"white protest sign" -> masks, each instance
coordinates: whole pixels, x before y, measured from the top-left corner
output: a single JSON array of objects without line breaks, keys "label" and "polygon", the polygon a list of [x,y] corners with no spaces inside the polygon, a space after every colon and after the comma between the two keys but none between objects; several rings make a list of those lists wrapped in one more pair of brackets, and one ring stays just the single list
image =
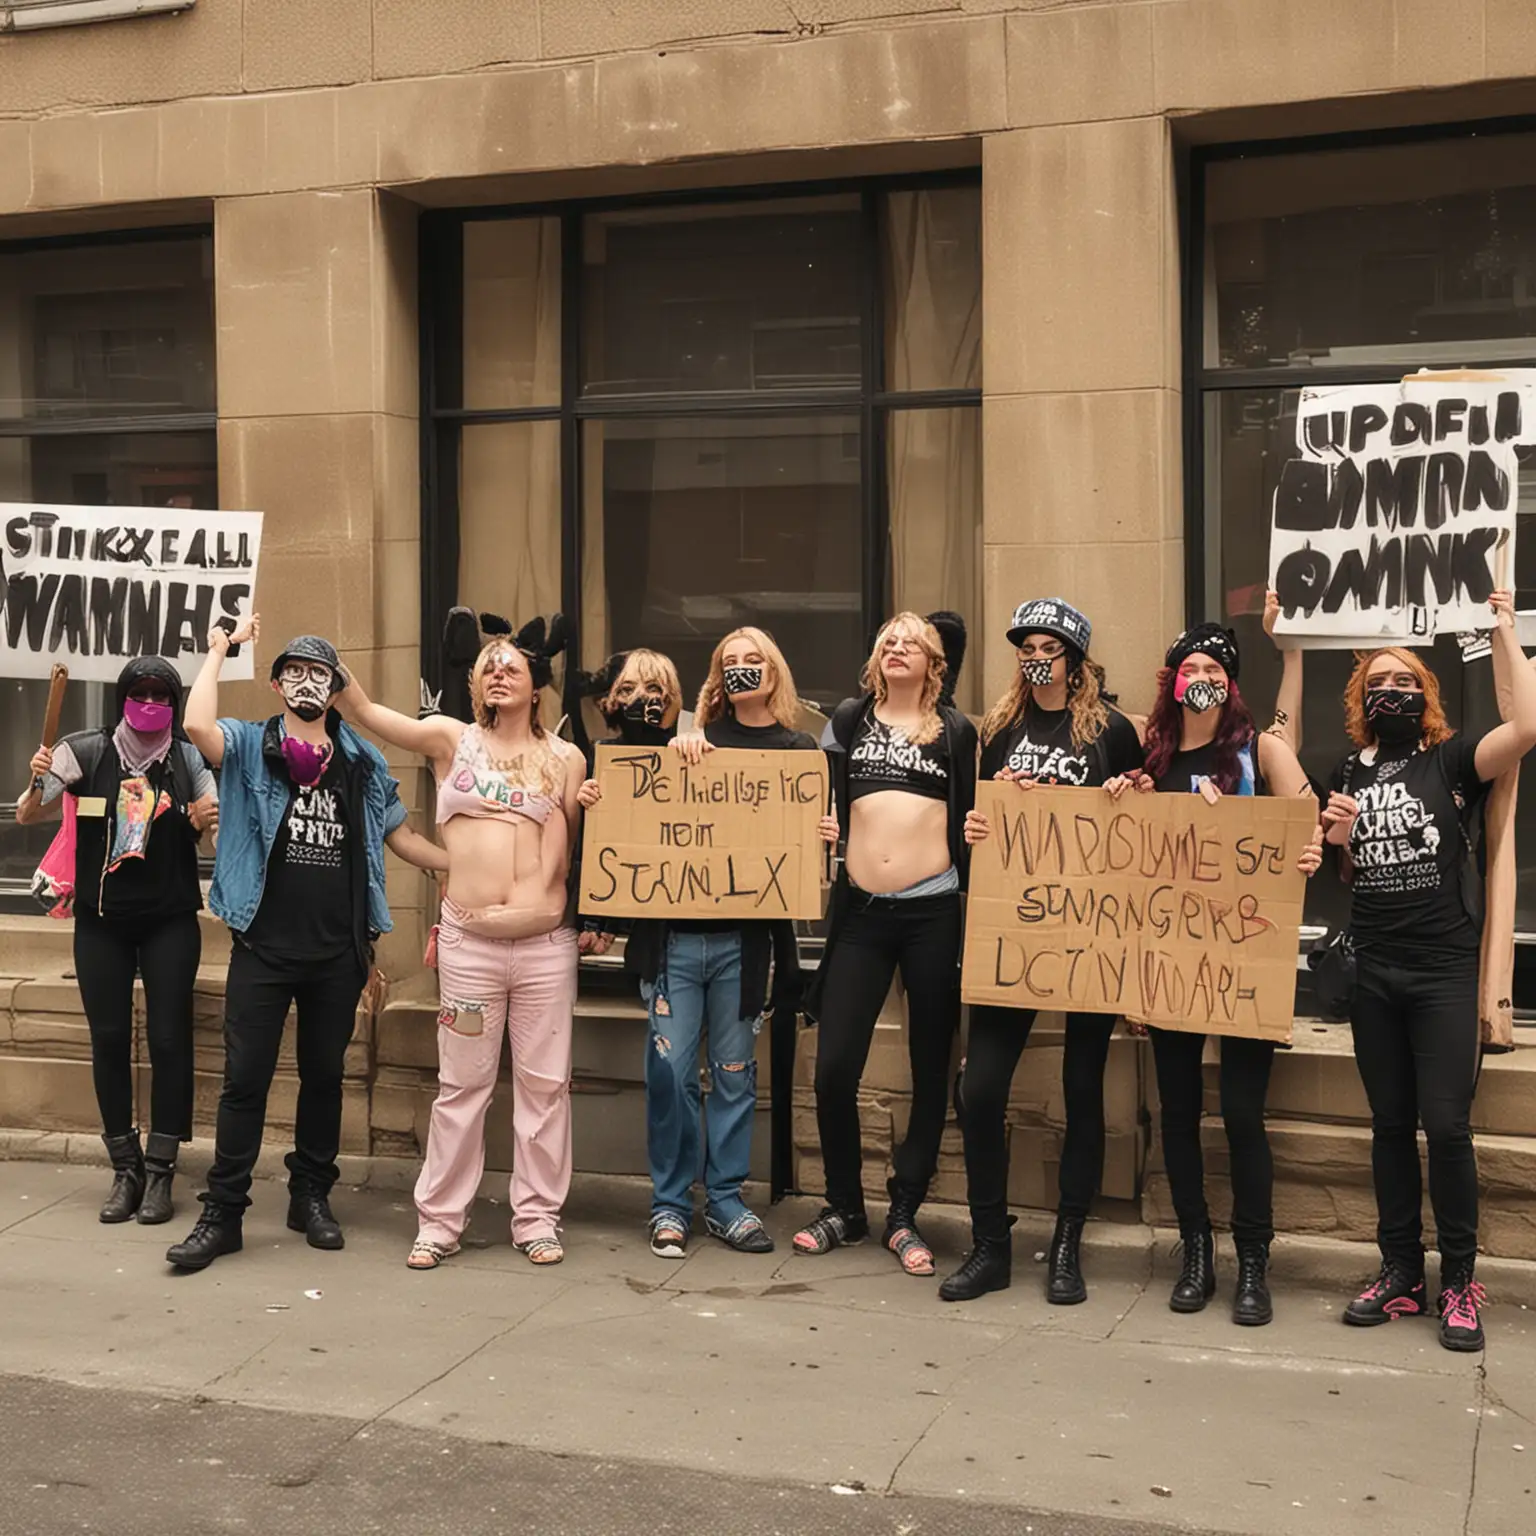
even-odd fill
[{"label": "white protest sign", "polygon": [[[55,662],[67,665],[74,680],[112,683],[128,660],[144,655],[163,655],[190,683],[205,656],[207,632],[219,618],[236,619],[252,611],[262,531],[261,513],[0,503],[0,677],[47,679]],[[250,646],[224,666],[224,680],[249,680],[253,675]]]},{"label": "white protest sign", "polygon": [[1536,442],[1536,393],[1518,377],[1445,380],[1428,375],[1395,384],[1302,389],[1298,406],[1295,457],[1283,465],[1272,509],[1269,579],[1282,604],[1277,633],[1305,636],[1323,645],[1340,642],[1429,644],[1438,633],[1492,628],[1488,597],[1512,573],[1518,490],[1517,448]]}]

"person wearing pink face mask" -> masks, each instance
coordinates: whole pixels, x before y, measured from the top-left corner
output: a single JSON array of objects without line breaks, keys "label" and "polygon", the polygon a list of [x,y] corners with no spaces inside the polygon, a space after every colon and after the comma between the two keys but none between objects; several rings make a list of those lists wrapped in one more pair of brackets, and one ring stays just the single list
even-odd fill
[{"label": "person wearing pink face mask", "polygon": [[[129,661],[116,681],[116,725],[72,734],[51,750],[41,746],[30,763],[34,781],[17,802],[17,821],[36,821],[66,793],[76,798],[76,836],[74,961],[91,1040],[94,1085],[115,1180],[100,1213],[101,1222],[163,1223],[173,1215],[172,1185],[180,1144],[191,1137],[193,1100],[193,987],[201,955],[197,840],[217,820],[216,788],[208,764],[181,731],[182,684],[174,666],[157,656]],[[153,1072],[149,1135],[142,1146],[134,1112],[132,1003],[136,973],[144,979],[148,1044]]]}]

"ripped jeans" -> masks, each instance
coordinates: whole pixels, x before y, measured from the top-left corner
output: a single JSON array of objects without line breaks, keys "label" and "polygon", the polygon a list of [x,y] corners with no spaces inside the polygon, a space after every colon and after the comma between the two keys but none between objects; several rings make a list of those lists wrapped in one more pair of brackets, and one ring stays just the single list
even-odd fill
[{"label": "ripped jeans", "polygon": [[492,939],[469,933],[452,923],[445,910],[437,938],[441,1005],[438,1023],[439,1093],[432,1107],[427,1152],[415,1190],[420,1236],[447,1245],[460,1239],[485,1167],[484,1123],[497,1080],[504,1028],[509,1038],[512,1067],[513,1168],[510,1183],[513,1242],[553,1235],[570,1184],[572,1165],[570,1086],[572,1063],[572,1012],[576,993],[577,943],[570,928],[523,939]]},{"label": "ripped jeans", "polygon": [[[648,1157],[653,1184],[653,1215],[669,1210],[692,1220],[692,1188],[703,1172],[707,1213],[727,1226],[746,1210],[740,1189],[749,1175],[751,1139],[756,1097],[755,1045],[761,1018],[740,1019],[741,934],[735,931],[671,931],[657,982],[641,987],[650,1012],[646,1065]],[[701,1171],[701,1093],[699,1063],[700,1043],[706,1036],[711,1089],[703,1116],[704,1128]]]}]

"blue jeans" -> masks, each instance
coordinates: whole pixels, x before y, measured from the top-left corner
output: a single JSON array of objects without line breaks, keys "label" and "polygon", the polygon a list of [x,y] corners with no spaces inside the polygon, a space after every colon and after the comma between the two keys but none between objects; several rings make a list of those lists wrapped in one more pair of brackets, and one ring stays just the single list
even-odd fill
[{"label": "blue jeans", "polygon": [[[692,1219],[692,1185],[703,1173],[708,1213],[727,1225],[746,1210],[740,1190],[749,1173],[752,1124],[756,1101],[755,1041],[761,1018],[740,1019],[741,941],[739,930],[719,932],[674,932],[669,935],[663,965],[654,985],[641,987],[650,1010],[646,1065],[648,1154],[653,1185],[653,1213],[674,1212]],[[711,1082],[701,1155],[700,1043],[706,1036]]]}]

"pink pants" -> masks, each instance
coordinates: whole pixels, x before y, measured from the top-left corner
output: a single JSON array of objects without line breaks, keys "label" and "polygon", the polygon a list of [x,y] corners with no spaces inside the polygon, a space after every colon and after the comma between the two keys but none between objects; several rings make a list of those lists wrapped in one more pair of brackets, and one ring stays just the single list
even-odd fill
[{"label": "pink pants", "polygon": [[426,1158],[414,1192],[421,1236],[447,1246],[460,1238],[485,1168],[484,1122],[497,1079],[503,1029],[508,1033],[512,1060],[514,1164],[510,1182],[513,1242],[553,1235],[569,1187],[572,1169],[570,1082],[572,1066],[572,1014],[576,991],[577,942],[570,928],[523,939],[493,939],[467,933],[445,914],[437,939],[441,1002],[438,1033],[440,1091],[432,1109]]}]

